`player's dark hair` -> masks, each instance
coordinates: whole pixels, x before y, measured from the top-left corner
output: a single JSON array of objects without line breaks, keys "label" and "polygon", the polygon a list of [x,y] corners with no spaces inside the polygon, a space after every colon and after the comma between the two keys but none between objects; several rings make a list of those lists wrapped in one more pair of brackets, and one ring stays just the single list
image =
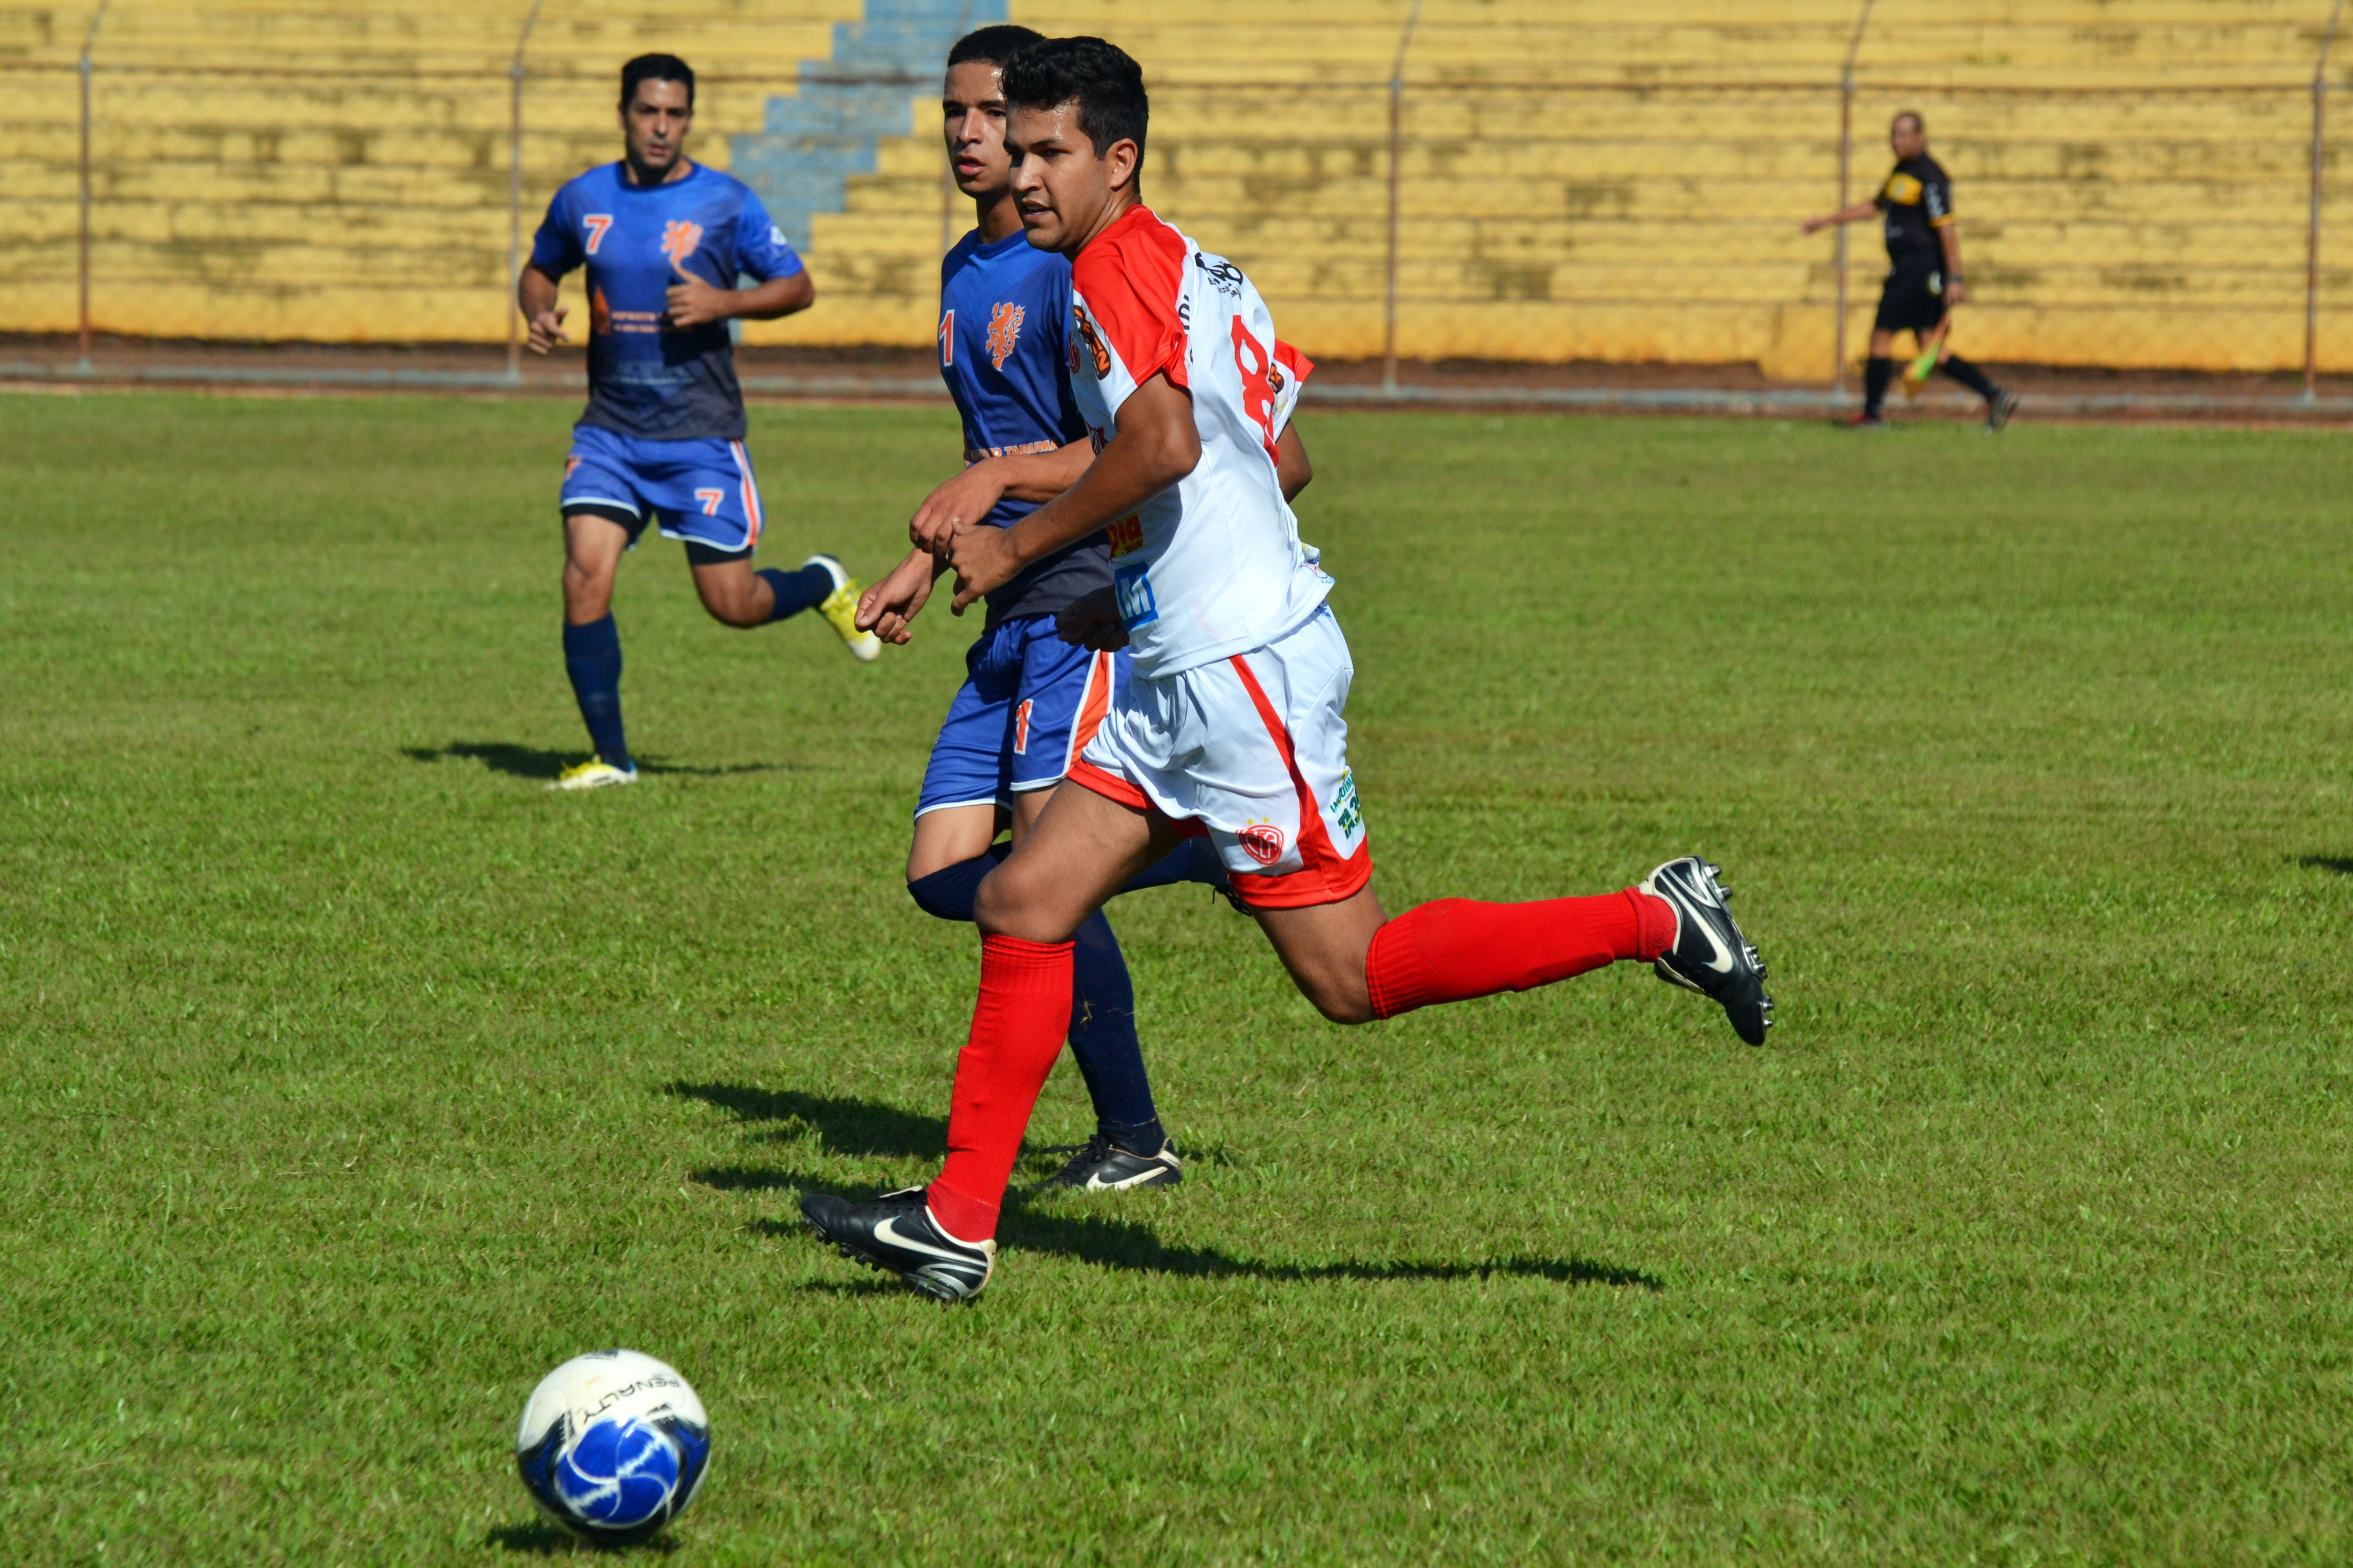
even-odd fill
[{"label": "player's dark hair", "polygon": [[692,69],[681,58],[664,52],[638,56],[627,62],[622,68],[619,104],[625,111],[633,101],[638,84],[648,80],[671,81],[682,84],[686,89],[690,110],[694,103],[695,78]]},{"label": "player's dark hair", "polygon": [[1913,122],[1916,132],[1922,134],[1926,132],[1925,118],[1916,110],[1907,110],[1896,113],[1890,125],[1908,120]]},{"label": "player's dark hair", "polygon": [[964,36],[952,46],[945,61],[949,69],[958,65],[976,61],[1004,68],[1023,50],[1045,41],[1045,36],[1031,28],[1010,23],[983,26]]},{"label": "player's dark hair", "polygon": [[1146,138],[1150,105],[1139,65],[1125,52],[1100,37],[1082,36],[1047,39],[1022,51],[1004,67],[1003,86],[1008,108],[1050,108],[1075,101],[1079,128],[1087,134],[1099,158],[1122,139],[1136,145],[1140,168]]}]

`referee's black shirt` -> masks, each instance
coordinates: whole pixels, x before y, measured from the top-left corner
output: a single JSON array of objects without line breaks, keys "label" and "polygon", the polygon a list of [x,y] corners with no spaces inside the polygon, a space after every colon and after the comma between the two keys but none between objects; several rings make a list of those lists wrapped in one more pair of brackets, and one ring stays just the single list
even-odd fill
[{"label": "referee's black shirt", "polygon": [[1952,191],[1947,174],[1933,159],[1924,153],[1897,163],[1874,202],[1885,216],[1885,241],[1891,262],[1897,270],[1930,270],[1941,268],[1943,258],[1941,241],[1936,231],[1953,221]]}]

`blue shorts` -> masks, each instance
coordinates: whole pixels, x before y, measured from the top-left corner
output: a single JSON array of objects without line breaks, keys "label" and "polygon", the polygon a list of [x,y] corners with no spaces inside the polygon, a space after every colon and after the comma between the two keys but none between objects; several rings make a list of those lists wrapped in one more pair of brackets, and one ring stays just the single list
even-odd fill
[{"label": "blue shorts", "polygon": [[650,440],[624,437],[596,426],[576,425],[561,491],[560,510],[584,510],[609,516],[628,530],[632,546],[649,522],[658,523],[661,535],[694,542],[723,554],[747,554],[757,545],[763,514],[750,460],[743,442],[718,439]]},{"label": "blue shorts", "polygon": [[1052,614],[1009,618],[984,634],[967,654],[968,679],[955,695],[932,752],[914,815],[958,805],[990,805],[1009,807],[1015,794],[1050,787],[1060,780],[1103,721],[1116,687],[1126,679],[1130,661],[1126,653],[1095,653],[1066,644],[1057,637]]}]

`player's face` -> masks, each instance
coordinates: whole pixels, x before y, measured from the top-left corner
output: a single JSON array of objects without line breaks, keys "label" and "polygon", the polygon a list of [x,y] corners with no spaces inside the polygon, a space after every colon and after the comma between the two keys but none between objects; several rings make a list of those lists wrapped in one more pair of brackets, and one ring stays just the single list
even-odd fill
[{"label": "player's face", "polygon": [[1900,162],[1919,155],[1926,148],[1925,131],[1918,122],[1908,117],[1902,117],[1891,123],[1890,144],[1895,158]]},{"label": "player's face", "polygon": [[1138,163],[1135,143],[1124,140],[1113,143],[1100,157],[1080,124],[1076,101],[1047,109],[1018,108],[1008,117],[1007,138],[1012,184],[1030,246],[1073,256],[1120,215],[1120,197],[1132,182]]},{"label": "player's face", "polygon": [[944,141],[955,182],[962,194],[980,200],[997,197],[1006,190],[1010,176],[1006,146],[1006,110],[1001,89],[1001,69],[997,64],[968,60],[951,68],[946,76],[943,100]]},{"label": "player's face", "polygon": [[676,167],[693,114],[687,87],[681,82],[649,79],[639,82],[620,117],[629,161],[637,170],[659,176]]}]

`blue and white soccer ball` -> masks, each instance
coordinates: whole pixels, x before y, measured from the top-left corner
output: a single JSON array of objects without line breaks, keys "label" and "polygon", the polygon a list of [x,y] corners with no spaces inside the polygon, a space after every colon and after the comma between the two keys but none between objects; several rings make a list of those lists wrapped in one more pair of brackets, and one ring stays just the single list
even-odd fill
[{"label": "blue and white soccer ball", "polygon": [[523,1483],[541,1510],[554,1521],[583,1538],[622,1544],[649,1539],[685,1510],[708,1468],[708,1418],[695,1393],[678,1372],[650,1356],[625,1349],[586,1353],[562,1364],[540,1383],[526,1404],[517,1438],[517,1464]]}]

